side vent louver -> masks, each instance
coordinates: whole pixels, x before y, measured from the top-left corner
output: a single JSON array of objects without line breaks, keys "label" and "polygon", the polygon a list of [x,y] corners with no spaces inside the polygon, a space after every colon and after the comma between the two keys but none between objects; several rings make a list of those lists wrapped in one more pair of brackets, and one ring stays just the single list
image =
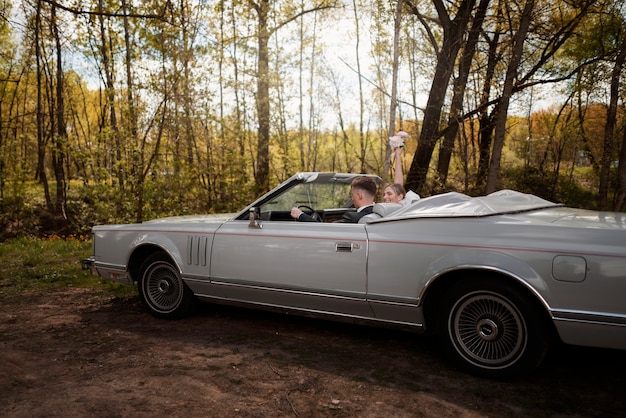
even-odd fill
[{"label": "side vent louver", "polygon": [[206,254],[208,238],[205,236],[188,236],[187,243],[187,264],[192,265],[198,265],[207,266],[207,256]]}]

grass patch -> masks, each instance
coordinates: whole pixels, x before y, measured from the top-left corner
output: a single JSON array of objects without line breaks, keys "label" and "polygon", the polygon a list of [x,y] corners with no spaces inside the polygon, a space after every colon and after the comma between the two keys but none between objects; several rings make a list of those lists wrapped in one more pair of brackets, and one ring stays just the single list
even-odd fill
[{"label": "grass patch", "polygon": [[57,290],[72,287],[96,287],[109,290],[118,297],[126,297],[135,294],[132,287],[104,280],[95,276],[81,268],[81,260],[91,255],[92,241],[82,236],[71,236],[65,237],[52,236],[43,238],[26,237],[9,240],[0,244],[0,295],[9,295],[34,290]]}]

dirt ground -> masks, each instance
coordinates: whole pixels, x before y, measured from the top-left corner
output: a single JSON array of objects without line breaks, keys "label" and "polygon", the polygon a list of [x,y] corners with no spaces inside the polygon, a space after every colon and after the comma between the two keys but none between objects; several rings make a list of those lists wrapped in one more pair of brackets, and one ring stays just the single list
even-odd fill
[{"label": "dirt ground", "polygon": [[145,313],[137,298],[118,299],[99,289],[73,289],[55,293],[30,293],[17,296],[0,295],[0,417],[227,417],[553,417],[626,417],[626,353],[606,350],[560,347],[537,372],[523,379],[506,382],[484,380],[469,376],[451,367],[440,354],[435,340],[401,332],[205,304],[196,315],[179,321],[163,321]]}]

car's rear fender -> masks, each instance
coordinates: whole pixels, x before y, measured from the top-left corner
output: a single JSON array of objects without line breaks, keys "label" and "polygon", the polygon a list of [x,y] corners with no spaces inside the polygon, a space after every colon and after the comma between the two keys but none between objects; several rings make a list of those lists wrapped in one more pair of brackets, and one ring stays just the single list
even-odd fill
[{"label": "car's rear fender", "polygon": [[498,251],[488,250],[466,249],[442,256],[431,264],[424,274],[424,285],[418,297],[418,305],[423,309],[425,321],[427,326],[429,318],[433,318],[433,311],[444,292],[457,282],[476,276],[477,271],[487,274],[498,280],[505,280],[516,285],[521,291],[526,293],[528,297],[534,299],[544,308],[549,319],[551,310],[548,302],[541,292],[547,293],[548,289],[545,279],[526,263],[510,254]]}]

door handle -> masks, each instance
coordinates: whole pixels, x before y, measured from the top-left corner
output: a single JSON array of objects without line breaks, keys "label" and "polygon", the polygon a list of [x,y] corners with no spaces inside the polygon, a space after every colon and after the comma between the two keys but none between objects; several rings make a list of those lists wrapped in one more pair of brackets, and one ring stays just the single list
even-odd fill
[{"label": "door handle", "polygon": [[351,242],[337,242],[336,245],[336,252],[351,252],[356,249],[360,249],[360,244]]}]

